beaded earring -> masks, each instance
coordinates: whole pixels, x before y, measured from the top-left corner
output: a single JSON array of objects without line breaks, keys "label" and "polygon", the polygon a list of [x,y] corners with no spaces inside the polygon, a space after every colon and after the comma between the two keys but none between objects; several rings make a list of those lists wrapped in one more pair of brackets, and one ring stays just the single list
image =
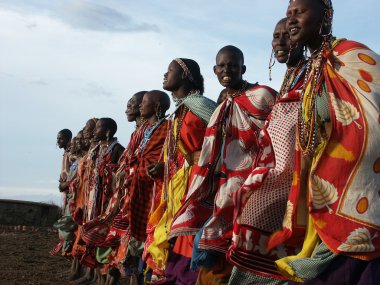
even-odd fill
[{"label": "beaded earring", "polygon": [[332,33],[332,12],[328,9],[324,11],[324,14],[323,19],[320,26],[319,35],[323,37],[329,37]]},{"label": "beaded earring", "polygon": [[146,121],[146,119],[142,117],[138,117],[140,118],[137,118],[136,123],[136,129],[140,128]]},{"label": "beaded earring", "polygon": [[272,50],[269,63],[269,78],[270,82],[272,79],[272,68],[275,64],[276,60],[275,59],[275,52],[273,48]]},{"label": "beaded earring", "polygon": [[107,139],[107,143],[109,143],[111,139],[110,131],[107,131],[106,135]]},{"label": "beaded earring", "polygon": [[162,116],[162,110],[160,105],[159,104],[156,110],[156,115],[158,121]]}]

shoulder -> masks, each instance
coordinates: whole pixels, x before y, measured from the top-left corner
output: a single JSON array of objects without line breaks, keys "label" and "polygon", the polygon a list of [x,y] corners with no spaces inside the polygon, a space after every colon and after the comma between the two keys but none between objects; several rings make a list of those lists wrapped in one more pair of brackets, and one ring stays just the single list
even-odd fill
[{"label": "shoulder", "polygon": [[184,121],[186,125],[193,125],[206,126],[207,124],[199,116],[189,109],[184,118]]},{"label": "shoulder", "polygon": [[119,143],[116,143],[113,149],[113,151],[119,152],[123,152],[125,148]]},{"label": "shoulder", "polygon": [[344,39],[337,39],[332,42],[332,50],[338,55],[342,55],[351,51],[358,50],[371,50],[367,46],[359,42],[351,40],[346,39],[342,38]]},{"label": "shoulder", "polygon": [[250,88],[245,91],[245,96],[251,99],[252,98],[260,98],[268,102],[268,104],[272,104],[275,100],[277,96],[277,91],[276,91],[270,87],[265,85],[260,85],[258,84]]}]

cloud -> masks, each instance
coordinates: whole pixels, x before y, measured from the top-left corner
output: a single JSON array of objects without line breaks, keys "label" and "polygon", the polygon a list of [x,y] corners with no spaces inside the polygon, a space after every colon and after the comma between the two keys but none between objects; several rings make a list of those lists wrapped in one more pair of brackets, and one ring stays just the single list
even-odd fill
[{"label": "cloud", "polygon": [[158,26],[150,23],[137,23],[129,16],[109,7],[85,1],[71,1],[63,3],[63,8],[59,14],[61,20],[75,28],[97,31],[118,32],[159,32]]},{"label": "cloud", "polygon": [[35,85],[39,85],[44,86],[49,85],[49,82],[40,78],[35,78],[37,79],[30,79],[28,82],[31,84]]},{"label": "cloud", "polygon": [[86,92],[89,96],[90,97],[104,97],[109,98],[113,97],[113,93],[112,92],[107,90],[102,86],[94,82],[90,82],[86,84],[84,90],[85,88],[85,94]]},{"label": "cloud", "polygon": [[33,23],[29,23],[31,24],[27,24],[26,27],[29,29],[33,29],[37,27],[37,24]]},{"label": "cloud", "polygon": [[[22,0],[3,0],[0,4],[0,9],[5,8],[24,15],[42,15],[47,16],[53,19],[58,19],[62,22],[71,27],[77,29],[92,31],[129,33],[132,32],[160,32],[159,25],[145,22],[139,22],[127,14],[107,5],[98,4],[93,1],[86,0],[82,1],[72,0],[48,1],[30,0],[26,1]],[[40,27],[36,22],[29,22],[24,25],[30,30],[35,29]]]}]

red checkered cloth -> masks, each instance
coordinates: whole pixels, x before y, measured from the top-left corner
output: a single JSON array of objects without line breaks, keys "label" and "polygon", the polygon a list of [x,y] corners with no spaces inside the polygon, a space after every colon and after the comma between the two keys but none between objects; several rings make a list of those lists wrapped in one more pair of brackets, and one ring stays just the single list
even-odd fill
[{"label": "red checkered cloth", "polygon": [[128,215],[130,231],[130,235],[140,241],[144,241],[146,238],[146,228],[151,207],[154,187],[154,181],[147,173],[147,166],[156,163],[159,159],[166,139],[168,122],[164,120],[159,127],[157,127],[149,139],[144,148],[138,148],[135,154],[131,159],[130,164],[130,168],[133,168],[133,172],[134,174],[129,189],[129,194],[130,206],[128,210]]}]

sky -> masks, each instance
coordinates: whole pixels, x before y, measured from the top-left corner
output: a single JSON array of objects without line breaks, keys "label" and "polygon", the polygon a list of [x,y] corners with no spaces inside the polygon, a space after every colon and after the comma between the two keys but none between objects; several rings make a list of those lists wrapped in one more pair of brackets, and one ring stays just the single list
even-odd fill
[{"label": "sky", "polygon": [[[268,69],[273,29],[278,20],[285,16],[288,0],[194,0],[190,1],[166,0],[157,1],[139,0],[82,1],[78,0],[0,0],[0,199],[16,199],[60,203],[58,180],[63,150],[56,148],[56,137],[59,130],[69,128],[75,135],[90,117],[112,117],[118,124],[117,137],[122,145],[126,145],[135,126],[126,120],[125,111],[128,99],[135,93],[142,90],[162,89],[163,76],[170,62],[177,57],[191,58],[198,62],[205,80],[205,96],[216,100],[221,88],[212,70],[218,50],[228,44],[235,45],[243,51],[247,68],[244,78],[250,82],[257,82],[279,89],[286,68],[277,63],[273,68],[273,80],[269,82]],[[380,6],[379,0],[335,0],[333,32],[336,37],[343,37],[364,43],[376,52],[380,53],[380,23],[377,19]]]}]

